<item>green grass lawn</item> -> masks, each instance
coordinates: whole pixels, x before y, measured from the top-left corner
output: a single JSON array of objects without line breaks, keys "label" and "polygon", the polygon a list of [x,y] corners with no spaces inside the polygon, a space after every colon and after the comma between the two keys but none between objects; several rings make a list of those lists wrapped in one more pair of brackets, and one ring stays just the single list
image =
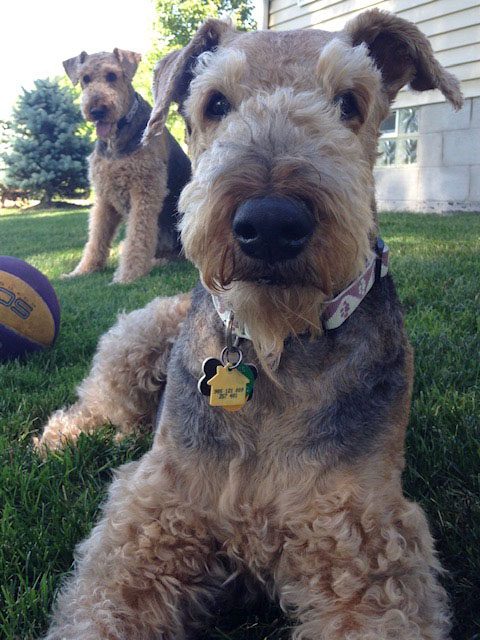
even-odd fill
[{"label": "green grass lawn", "polygon": [[[118,311],[139,308],[157,295],[168,295],[190,288],[197,278],[193,268],[183,262],[158,269],[130,286],[109,286],[117,256],[113,254],[111,267],[104,273],[67,281],[58,278],[78,262],[86,237],[87,211],[17,212],[0,212],[0,254],[22,257],[44,272],[53,282],[62,305],[62,327],[55,349],[30,357],[26,363],[13,362],[0,366],[0,637],[6,640],[35,638],[45,630],[54,592],[71,565],[73,546],[88,533],[111,476],[111,469],[142,454],[149,446],[149,438],[131,438],[115,445],[108,429],[94,436],[81,438],[78,446],[39,461],[31,448],[31,441],[51,411],[74,399],[74,388],[87,372],[99,336],[113,323]],[[406,492],[426,508],[447,575],[444,579],[456,613],[454,639],[469,640],[480,637],[480,335],[480,216],[464,214],[450,217],[386,214],[381,219],[382,235],[391,247],[392,270],[406,311],[407,328],[416,352],[416,378],[407,447]],[[286,622],[273,607],[246,614],[239,605],[229,616],[216,615],[209,638],[253,640],[286,637]]]}]

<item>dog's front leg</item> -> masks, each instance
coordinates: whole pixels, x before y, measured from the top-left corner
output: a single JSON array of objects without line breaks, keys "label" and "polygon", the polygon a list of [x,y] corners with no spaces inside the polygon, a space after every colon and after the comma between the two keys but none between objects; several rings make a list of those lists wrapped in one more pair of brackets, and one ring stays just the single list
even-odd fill
[{"label": "dog's front leg", "polygon": [[180,466],[168,458],[164,451],[157,449],[145,455],[141,461],[128,464],[120,469],[112,485],[102,518],[90,535],[79,547],[75,572],[59,595],[47,640],[150,640],[157,638],[164,640],[183,640],[190,626],[205,617],[214,595],[227,576],[217,556],[217,544],[211,533],[205,515],[197,511],[196,506],[180,495],[177,487],[182,485]]},{"label": "dog's front leg", "polygon": [[[131,207],[128,215],[126,236],[118,267],[114,275],[113,281],[117,283],[128,283],[149,273],[155,262],[155,252],[157,243],[158,227],[158,217],[166,191],[166,176],[157,176],[148,183],[148,189],[142,189],[140,184],[137,189],[131,193]],[[161,185],[155,184],[161,182]]]},{"label": "dog's front leg", "polygon": [[191,294],[179,294],[171,297],[158,297],[143,308],[120,316],[114,326],[101,337],[89,374],[77,388],[78,401],[71,406],[54,412],[50,417],[40,437],[34,440],[35,446],[42,452],[63,447],[66,443],[75,441],[82,432],[90,433],[109,422],[117,427],[119,435],[129,434],[141,425],[149,422],[153,425],[153,419],[166,379],[167,368],[172,346],[177,337],[190,306]]},{"label": "dog's front leg", "polygon": [[66,277],[72,277],[97,271],[104,268],[109,254],[111,243],[122,217],[117,212],[114,207],[100,197],[98,197],[90,212],[89,221],[89,236],[80,262],[72,272],[66,275]]},{"label": "dog's front leg", "polygon": [[282,606],[297,617],[299,624],[291,637],[301,640],[449,640],[449,618],[445,593],[437,579],[439,565],[434,555],[431,538],[424,514],[418,506],[401,498],[381,508],[382,490],[376,492],[372,493],[363,505],[357,505],[355,496],[330,495],[314,518],[310,514],[302,525],[299,519],[287,539],[277,575],[277,586]]}]

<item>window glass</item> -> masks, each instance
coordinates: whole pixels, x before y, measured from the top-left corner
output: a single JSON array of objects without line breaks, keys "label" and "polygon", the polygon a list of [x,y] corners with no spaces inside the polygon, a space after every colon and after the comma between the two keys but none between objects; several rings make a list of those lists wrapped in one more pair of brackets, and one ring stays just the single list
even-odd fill
[{"label": "window glass", "polygon": [[379,153],[381,154],[379,159],[378,164],[385,166],[392,165],[395,163],[396,145],[396,140],[382,139],[384,140],[380,140],[379,147]]},{"label": "window glass", "polygon": [[397,146],[397,164],[414,164],[417,160],[417,138],[405,138],[399,140]]},{"label": "window glass", "polygon": [[377,165],[382,166],[390,166],[412,164],[417,163],[418,124],[418,109],[414,107],[402,108],[394,111],[381,123],[380,130],[381,135],[378,148],[379,156],[377,161]]},{"label": "window glass", "polygon": [[380,125],[380,130],[382,134],[389,133],[395,133],[396,127],[396,112],[392,112]]},{"label": "window glass", "polygon": [[399,133],[407,133],[418,132],[417,110],[413,108],[406,108],[398,110],[399,128]]}]

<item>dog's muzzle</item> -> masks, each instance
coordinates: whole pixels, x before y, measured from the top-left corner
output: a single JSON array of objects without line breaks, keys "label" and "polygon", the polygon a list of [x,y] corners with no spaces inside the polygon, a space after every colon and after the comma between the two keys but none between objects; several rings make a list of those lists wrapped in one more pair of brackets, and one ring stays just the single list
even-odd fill
[{"label": "dog's muzzle", "polygon": [[298,256],[306,246],[313,233],[314,227],[313,217],[305,204],[301,201],[279,196],[266,196],[245,200],[236,211],[233,220],[233,234],[241,249],[247,256],[270,263],[292,259]]},{"label": "dog's muzzle", "polygon": [[103,105],[99,106],[98,106],[91,108],[90,107],[89,114],[93,121],[100,121],[104,119],[106,117],[108,110],[107,106]]}]

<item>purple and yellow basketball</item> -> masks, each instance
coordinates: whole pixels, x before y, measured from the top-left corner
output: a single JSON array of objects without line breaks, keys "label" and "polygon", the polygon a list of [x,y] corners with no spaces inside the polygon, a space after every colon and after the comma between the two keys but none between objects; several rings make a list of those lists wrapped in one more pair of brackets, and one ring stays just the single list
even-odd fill
[{"label": "purple and yellow basketball", "polygon": [[26,262],[17,258],[6,256],[0,256],[0,362],[11,359],[52,346],[56,339],[58,333],[60,321],[60,308],[55,291],[48,279],[38,270]]}]

